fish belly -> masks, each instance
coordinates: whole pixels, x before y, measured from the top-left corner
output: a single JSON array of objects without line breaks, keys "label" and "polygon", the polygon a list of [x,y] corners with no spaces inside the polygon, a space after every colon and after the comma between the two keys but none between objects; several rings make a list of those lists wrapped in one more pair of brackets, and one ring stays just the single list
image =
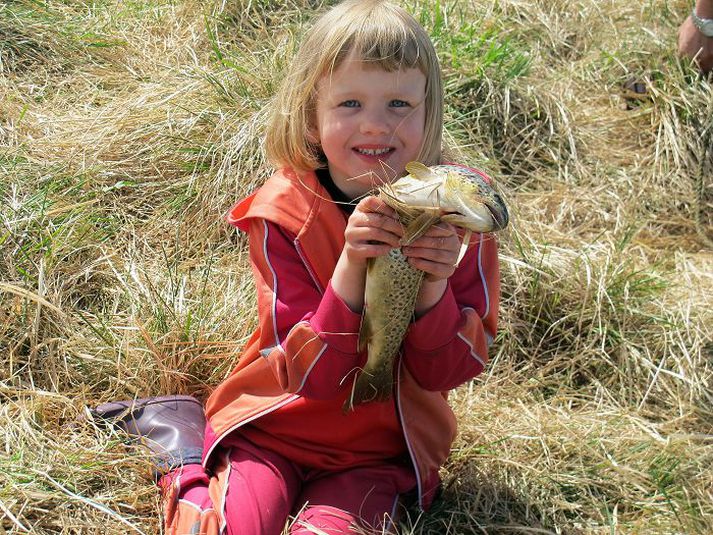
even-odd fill
[{"label": "fish belly", "polygon": [[350,409],[357,405],[371,401],[385,401],[391,398],[394,380],[394,361],[399,351],[404,336],[413,317],[415,304],[423,278],[424,272],[412,267],[399,249],[392,249],[389,254],[371,260],[367,272],[365,294],[365,307],[360,335],[360,346],[366,345],[368,349],[367,362],[355,380],[351,397],[345,402],[345,409]]}]

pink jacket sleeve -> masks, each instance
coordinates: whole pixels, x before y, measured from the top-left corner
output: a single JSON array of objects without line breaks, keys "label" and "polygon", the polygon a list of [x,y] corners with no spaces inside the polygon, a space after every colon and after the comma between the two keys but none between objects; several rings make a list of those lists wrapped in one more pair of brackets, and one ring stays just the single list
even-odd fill
[{"label": "pink jacket sleeve", "polygon": [[352,312],[332,290],[330,285],[322,292],[301,259],[291,236],[278,226],[260,219],[253,219],[250,224],[250,255],[257,287],[259,320],[261,333],[261,353],[269,362],[284,392],[294,392],[317,399],[331,399],[349,386],[347,376],[363,363],[364,357],[359,355],[357,348],[360,314]]},{"label": "pink jacket sleeve", "polygon": [[496,240],[492,234],[481,234],[479,242],[469,248],[459,267],[450,279],[445,295],[434,307],[412,324],[404,342],[403,351],[405,365],[422,388],[433,391],[444,391],[454,388],[480,374],[488,361],[488,349],[496,334],[499,299],[499,269]]}]

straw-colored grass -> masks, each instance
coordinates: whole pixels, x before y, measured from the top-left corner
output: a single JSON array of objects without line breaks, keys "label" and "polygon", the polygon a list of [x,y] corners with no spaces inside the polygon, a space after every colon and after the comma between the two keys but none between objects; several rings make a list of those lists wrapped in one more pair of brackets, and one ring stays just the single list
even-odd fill
[{"label": "straw-colored grass", "polygon": [[[444,494],[431,513],[403,521],[400,534],[539,533],[711,533],[713,525],[713,87],[675,54],[676,30],[691,8],[688,1],[505,0],[494,2],[405,0],[405,4],[432,34],[443,63],[447,96],[447,141],[452,153],[491,172],[509,202],[514,222],[501,237],[502,305],[500,329],[486,373],[451,396],[462,429],[444,473]],[[85,407],[108,400],[187,392],[202,398],[230,371],[254,325],[254,296],[244,239],[224,223],[225,211],[269,175],[260,146],[265,113],[300,33],[325,2],[305,0],[35,2],[26,0],[0,4],[0,455],[0,530],[4,533],[155,533],[160,531],[158,495],[149,478],[148,454],[139,447],[126,447],[123,437],[84,418]],[[621,89],[629,78],[646,82],[648,95],[634,100]]]}]

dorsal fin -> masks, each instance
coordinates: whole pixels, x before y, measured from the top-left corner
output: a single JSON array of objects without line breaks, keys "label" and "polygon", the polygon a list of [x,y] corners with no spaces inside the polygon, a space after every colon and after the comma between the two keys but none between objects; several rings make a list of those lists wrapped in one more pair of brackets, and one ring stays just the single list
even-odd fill
[{"label": "dorsal fin", "polygon": [[432,173],[430,169],[425,165],[420,162],[414,161],[406,164],[405,167],[406,171],[408,171],[410,175],[419,180],[427,181],[433,177]]}]

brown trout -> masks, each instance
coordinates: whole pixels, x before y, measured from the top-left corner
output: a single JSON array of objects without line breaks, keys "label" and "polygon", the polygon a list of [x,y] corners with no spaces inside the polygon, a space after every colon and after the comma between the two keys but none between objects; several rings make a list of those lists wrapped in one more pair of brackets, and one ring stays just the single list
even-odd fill
[{"label": "brown trout", "polygon": [[[407,245],[423,235],[433,224],[444,221],[466,230],[460,257],[465,253],[471,232],[490,232],[505,229],[509,219],[508,211],[501,197],[481,175],[460,166],[440,165],[429,167],[417,162],[411,162],[405,166],[409,174],[390,185],[382,187],[379,192],[380,198],[395,210],[405,230],[401,245]],[[391,398],[394,381],[394,362],[412,318],[424,272],[411,267],[399,248],[394,248],[389,254],[369,260],[367,269],[364,310],[359,337],[359,350],[368,349],[367,362],[355,379],[351,393],[344,405],[344,411],[352,410],[355,406],[372,401],[385,401]]]}]

